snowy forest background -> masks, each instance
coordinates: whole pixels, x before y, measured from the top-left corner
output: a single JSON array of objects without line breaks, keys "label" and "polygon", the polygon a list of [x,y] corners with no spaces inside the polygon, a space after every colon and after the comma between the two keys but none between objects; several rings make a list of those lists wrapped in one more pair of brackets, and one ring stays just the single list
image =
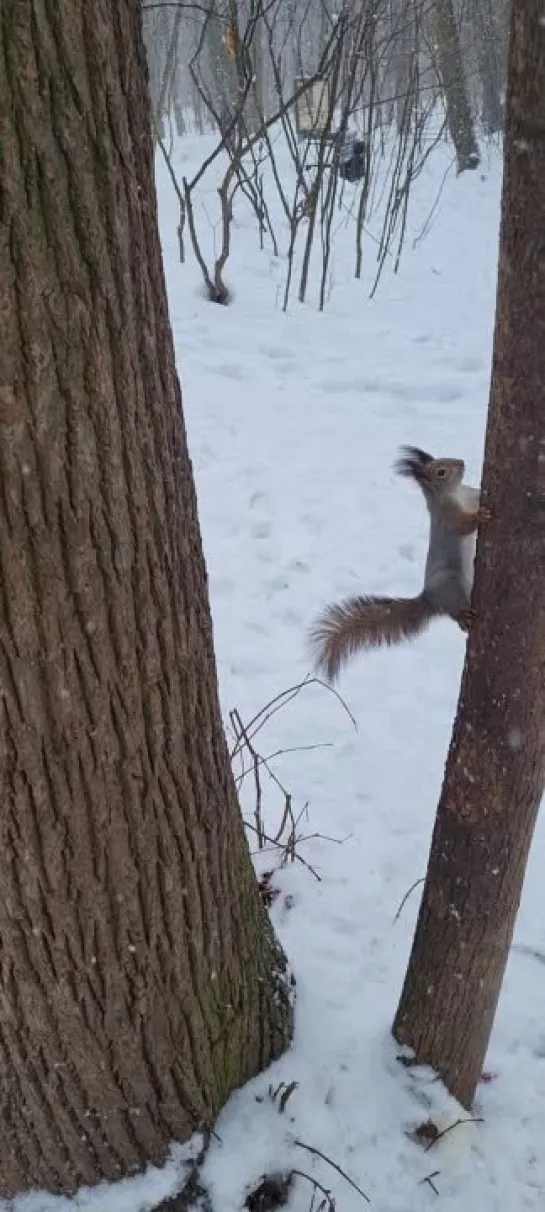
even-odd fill
[{"label": "snowy forest background", "polygon": [[[210,298],[225,303],[230,293],[224,276],[233,244],[233,201],[241,193],[254,213],[261,241],[288,259],[283,304],[295,288],[301,302],[307,297],[309,269],[319,243],[320,308],[327,304],[332,234],[336,211],[347,205],[345,182],[358,182],[347,202],[354,221],[354,276],[361,277],[368,220],[379,210],[381,220],[372,237],[377,249],[375,286],[386,258],[392,257],[397,268],[404,243],[410,188],[436,144],[446,140],[452,146],[457,172],[479,167],[483,147],[501,134],[505,84],[508,5],[487,0],[414,2],[350,0],[339,5],[327,0],[212,0],[211,4],[159,3],[144,5],[144,27],[148,53],[155,132],[178,198],[180,258],[191,247]],[[202,163],[187,177],[175,172],[172,160],[174,136],[210,135]],[[202,216],[202,200],[212,179],[220,194],[217,214]]]}]

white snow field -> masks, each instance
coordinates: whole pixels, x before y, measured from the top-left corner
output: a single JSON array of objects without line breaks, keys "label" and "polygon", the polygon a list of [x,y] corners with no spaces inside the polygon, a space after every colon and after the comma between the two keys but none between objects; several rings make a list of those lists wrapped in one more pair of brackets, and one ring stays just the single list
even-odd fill
[{"label": "white snow field", "polygon": [[[259,248],[255,220],[242,200],[236,208],[233,253],[227,276],[235,297],[228,308],[207,302],[189,249],[185,266],[178,261],[176,198],[161,159],[157,162],[160,220],[171,312],[208,569],[222,703],[227,728],[233,707],[245,721],[309,672],[305,633],[323,603],[352,592],[414,594],[421,586],[427,539],[427,516],[417,489],[393,474],[392,463],[402,442],[466,460],[468,481],[478,484],[486,419],[496,278],[501,162],[492,149],[478,172],[456,179],[445,145],[436,148],[413,187],[405,251],[397,277],[387,265],[376,296],[369,300],[375,253],[372,241],[366,243],[367,284],[353,280],[354,222],[339,211],[327,310],[319,314],[314,285],[307,303],[280,310],[284,265]],[[457,698],[465,644],[462,632],[445,620],[410,645],[360,656],[344,674],[338,688],[357,723],[357,732],[339,701],[322,687],[310,685],[272,717],[255,739],[261,755],[298,748],[272,760],[272,769],[292,795],[296,814],[309,804],[298,833],[321,836],[298,842],[298,853],[321,878],[296,859],[273,877],[281,892],[270,911],[298,981],[294,1047],[270,1070],[233,1096],[221,1115],[203,1172],[216,1212],[240,1212],[248,1191],[265,1172],[297,1168],[330,1190],[340,1212],[364,1208],[363,1198],[336,1170],[295,1143],[297,1139],[327,1155],[367,1194],[376,1212],[516,1212],[545,1208],[545,827],[537,829],[512,952],[486,1066],[474,1113],[484,1122],[459,1125],[427,1152],[407,1135],[431,1115],[442,1128],[466,1116],[429,1072],[404,1070],[389,1032],[411,946],[421,888],[414,890],[395,923],[396,912],[408,888],[423,876]],[[177,1184],[179,1160],[164,1170],[62,1201],[39,1195],[17,1201],[19,1212],[55,1212],[77,1206],[89,1212],[143,1212]],[[176,142],[172,160],[180,178],[196,170],[212,144],[193,136]],[[279,787],[263,773],[267,832],[278,830],[285,801]],[[210,245],[217,198],[213,182],[196,220]],[[312,1185],[298,1178],[289,1200],[293,1212],[311,1208]],[[298,1082],[282,1113],[267,1092],[281,1083]],[[252,820],[254,797],[251,775],[241,789],[245,814]],[[279,863],[270,848],[256,859],[259,873]],[[418,239],[433,210],[428,233]]]}]

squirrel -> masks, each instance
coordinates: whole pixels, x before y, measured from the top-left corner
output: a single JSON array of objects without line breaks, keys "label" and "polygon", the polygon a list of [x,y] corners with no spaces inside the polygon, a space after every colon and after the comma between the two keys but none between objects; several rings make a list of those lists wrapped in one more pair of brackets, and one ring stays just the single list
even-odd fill
[{"label": "squirrel", "polygon": [[327,607],[311,629],[310,644],[315,660],[315,669],[330,682],[335,682],[343,665],[360,649],[389,645],[413,638],[424,630],[434,617],[449,616],[467,633],[475,616],[470,604],[473,579],[477,527],[491,519],[490,510],[479,506],[479,490],[462,483],[465,472],[464,461],[452,458],[436,459],[426,451],[406,445],[394,467],[397,473],[415,481],[422,490],[430,516],[430,534],[423,589],[415,598],[395,598],[379,596],[356,596]]}]

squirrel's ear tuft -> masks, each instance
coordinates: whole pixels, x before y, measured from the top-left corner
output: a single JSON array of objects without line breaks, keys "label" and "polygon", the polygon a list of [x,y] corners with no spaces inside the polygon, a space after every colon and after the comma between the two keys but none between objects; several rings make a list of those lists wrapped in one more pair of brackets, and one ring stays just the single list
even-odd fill
[{"label": "squirrel's ear tuft", "polygon": [[401,449],[403,453],[401,457],[397,460],[394,466],[396,473],[402,476],[418,479],[425,467],[434,461],[432,455],[418,448],[410,446],[403,446]]}]

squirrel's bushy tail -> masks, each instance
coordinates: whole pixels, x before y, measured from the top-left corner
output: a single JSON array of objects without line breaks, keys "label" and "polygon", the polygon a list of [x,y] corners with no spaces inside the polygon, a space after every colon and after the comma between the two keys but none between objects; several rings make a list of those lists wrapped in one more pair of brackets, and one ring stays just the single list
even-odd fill
[{"label": "squirrel's bushy tail", "polygon": [[436,612],[423,593],[415,598],[394,598],[374,596],[358,596],[327,607],[312,627],[309,638],[317,672],[322,673],[331,683],[336,679],[343,664],[360,649],[391,645],[413,637],[426,628]]}]

